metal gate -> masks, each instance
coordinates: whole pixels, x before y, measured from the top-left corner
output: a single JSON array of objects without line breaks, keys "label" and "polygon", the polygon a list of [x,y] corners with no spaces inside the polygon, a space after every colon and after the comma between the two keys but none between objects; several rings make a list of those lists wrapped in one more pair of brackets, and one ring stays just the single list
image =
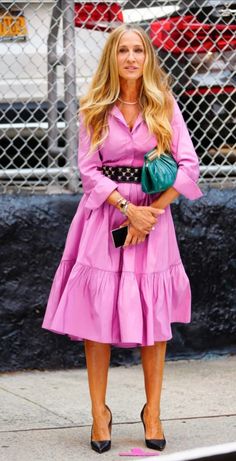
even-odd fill
[{"label": "metal gate", "polygon": [[143,0],[121,1],[97,0],[92,2],[67,0],[47,1],[26,1],[0,2],[0,151],[0,192],[41,192],[45,193],[76,192],[82,188],[77,167],[77,153],[78,125],[77,118],[78,98],[84,93],[96,67],[101,50],[110,31],[122,22],[141,25],[150,36],[162,65],[172,77],[173,89],[182,110],[200,160],[201,176],[200,182],[221,187],[232,187],[236,182],[236,138],[235,133],[236,111],[236,2],[214,1],[157,1]]}]

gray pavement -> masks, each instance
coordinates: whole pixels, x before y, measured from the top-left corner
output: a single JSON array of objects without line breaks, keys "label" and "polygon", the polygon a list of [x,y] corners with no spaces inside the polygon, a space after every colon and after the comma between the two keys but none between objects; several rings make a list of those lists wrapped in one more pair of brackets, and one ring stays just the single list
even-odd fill
[{"label": "gray pavement", "polygon": [[[91,427],[90,404],[86,370],[38,371],[12,372],[0,374],[0,461],[72,461],[105,459],[103,460],[136,459],[119,457],[119,451],[127,451],[136,446],[145,449],[143,428],[139,415],[145,401],[142,368],[139,366],[110,368],[107,401],[113,412],[112,449],[103,455],[99,455],[92,451],[89,444]],[[236,356],[196,360],[166,361],[162,394],[161,417],[167,443],[166,448],[158,457],[164,459],[167,454],[189,449],[236,441]]]}]

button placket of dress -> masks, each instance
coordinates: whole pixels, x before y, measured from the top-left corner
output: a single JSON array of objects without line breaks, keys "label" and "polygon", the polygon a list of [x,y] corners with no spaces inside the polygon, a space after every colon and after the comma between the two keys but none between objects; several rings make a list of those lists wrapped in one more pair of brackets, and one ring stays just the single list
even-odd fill
[{"label": "button placket of dress", "polygon": [[[132,145],[132,149],[133,157],[131,160],[131,162],[130,166],[133,166],[134,156],[134,145],[133,134],[133,130],[130,131],[128,124],[127,127],[129,134],[129,143],[133,144]],[[136,184],[132,183],[129,183],[129,197],[132,197],[132,189],[133,191],[132,187]]]},{"label": "button placket of dress", "polygon": [[[129,157],[131,161],[130,166],[134,166],[133,165],[135,158],[135,146],[134,148],[135,141],[134,136],[139,125],[143,122],[143,118],[140,112],[138,116],[131,131],[122,113],[117,106],[114,106],[112,110],[112,115],[116,118],[118,122],[122,124],[126,131],[127,135],[127,144],[132,145],[132,149],[128,149],[133,153],[133,158]],[[123,264],[122,265],[122,272],[131,272],[135,273],[136,249],[136,245],[130,245],[126,247],[121,247]],[[133,183],[125,183],[129,186],[127,197],[132,198],[135,192],[136,192],[137,184]],[[135,198],[137,194],[135,193]]]},{"label": "button placket of dress", "polygon": [[[124,247],[123,256],[123,272],[131,272],[135,273],[136,249],[136,245],[131,245]],[[129,142],[132,146],[132,149],[129,150],[133,153],[133,158],[130,158],[131,161],[130,166],[133,166],[133,163],[135,158],[134,151],[135,153],[134,142],[134,138],[133,136],[136,125],[137,119],[132,130],[130,130],[127,124],[127,129],[129,136]],[[129,185],[129,191],[128,195],[130,199],[131,203],[132,201],[133,193],[136,189],[132,189],[137,187],[138,186],[134,183],[128,183]]]},{"label": "button placket of dress", "polygon": [[[131,166],[135,166],[134,165],[136,158],[136,154],[135,156],[136,151],[135,144],[135,132],[138,127],[143,120],[141,116],[140,113],[138,117],[139,118],[137,118],[132,130],[130,132],[130,139],[132,143],[132,152],[133,156]],[[134,192],[135,194],[135,200],[134,204],[137,205],[137,183],[134,182],[130,184],[130,193],[133,197]],[[135,172],[131,174],[135,176]],[[141,117],[141,120],[138,119],[140,119]]]}]

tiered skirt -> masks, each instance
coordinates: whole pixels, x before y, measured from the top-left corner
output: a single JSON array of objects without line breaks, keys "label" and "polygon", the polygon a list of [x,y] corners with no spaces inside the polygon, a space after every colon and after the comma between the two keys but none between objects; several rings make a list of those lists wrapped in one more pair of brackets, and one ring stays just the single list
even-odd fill
[{"label": "tiered skirt", "polygon": [[[63,254],[53,281],[43,321],[42,327],[55,333],[68,335],[70,339],[79,341],[88,339],[121,347],[131,347],[151,345],[158,341],[166,341],[172,338],[171,324],[175,322],[189,323],[191,318],[191,293],[189,281],[180,257],[170,206],[165,209],[165,213],[159,216],[155,227],[142,243],[124,248],[115,248],[111,236],[111,230],[117,227],[126,220],[119,210],[105,202],[99,208],[93,209],[86,208],[87,196],[83,195],[69,229]],[[149,205],[158,195],[151,196],[142,192],[140,184],[128,183],[120,183],[118,189],[121,195],[138,205]]]}]

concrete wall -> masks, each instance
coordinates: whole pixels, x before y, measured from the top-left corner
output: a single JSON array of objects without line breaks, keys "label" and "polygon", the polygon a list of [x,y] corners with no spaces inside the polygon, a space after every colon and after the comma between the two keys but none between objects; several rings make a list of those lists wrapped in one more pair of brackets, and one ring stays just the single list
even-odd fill
[{"label": "concrete wall", "polygon": [[[46,196],[42,195],[28,196],[2,195],[0,199],[0,273],[1,277],[0,294],[0,370],[81,367],[85,366],[83,343],[74,342],[65,336],[55,334],[42,329],[41,325],[47,299],[53,276],[62,254],[67,231],[81,197],[77,195],[62,195]],[[235,352],[236,324],[236,290],[235,286],[236,262],[236,242],[235,238],[236,220],[236,198],[234,190],[225,190],[209,189],[200,200],[191,202],[182,197],[172,205],[173,214],[182,258],[192,287],[192,322],[188,325],[174,324],[173,329],[173,339],[168,342],[167,358],[197,357],[207,352],[231,353]],[[112,349],[112,364],[135,363],[139,362],[139,349]]]}]

